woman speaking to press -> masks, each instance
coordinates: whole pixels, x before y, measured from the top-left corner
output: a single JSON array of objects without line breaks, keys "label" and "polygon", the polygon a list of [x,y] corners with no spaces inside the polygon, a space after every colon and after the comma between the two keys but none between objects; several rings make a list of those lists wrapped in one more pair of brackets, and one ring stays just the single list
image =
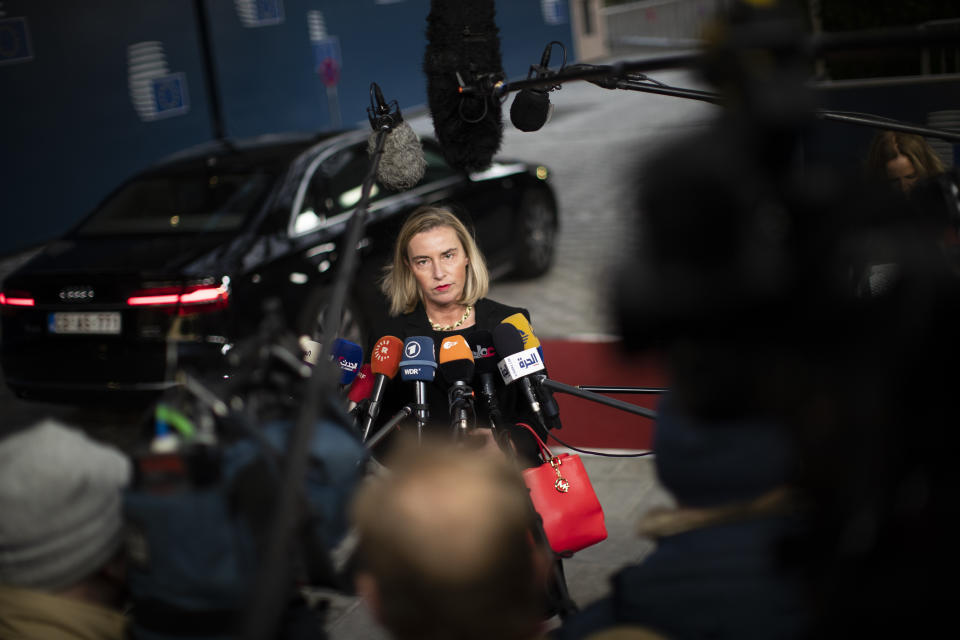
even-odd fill
[{"label": "woman speaking to press", "polygon": [[[372,335],[373,340],[388,335],[403,339],[420,336],[431,338],[436,349],[457,334],[472,345],[490,343],[490,336],[499,323],[518,313],[529,323],[529,312],[525,309],[504,305],[485,297],[489,288],[489,277],[484,258],[472,235],[462,221],[446,207],[426,206],[415,210],[404,223],[397,237],[391,263],[386,267],[381,287],[389,305],[389,315]],[[505,385],[499,373],[494,372],[495,396],[503,418],[502,422],[518,453],[531,465],[536,461],[537,447],[532,438],[521,428],[514,427],[516,422],[525,422],[539,429],[533,411],[515,384]],[[452,421],[448,395],[451,384],[439,370],[432,382],[427,385],[426,398],[429,409],[429,430],[449,429]],[[401,380],[399,374],[387,387],[380,415],[381,424],[414,399],[412,385]],[[474,402],[477,427],[489,427],[490,419],[483,402]],[[409,419],[401,428],[416,428]]]}]

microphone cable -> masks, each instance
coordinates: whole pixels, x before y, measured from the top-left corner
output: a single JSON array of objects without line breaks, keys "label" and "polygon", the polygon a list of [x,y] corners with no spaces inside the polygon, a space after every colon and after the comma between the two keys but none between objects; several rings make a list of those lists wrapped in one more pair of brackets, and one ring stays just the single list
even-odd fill
[{"label": "microphone cable", "polygon": [[618,454],[602,452],[579,448],[569,444],[554,435],[553,431],[548,431],[547,434],[548,438],[551,438],[566,448],[585,454],[606,457],[626,458],[639,457],[644,457],[652,455],[656,452],[652,450],[640,453]]}]

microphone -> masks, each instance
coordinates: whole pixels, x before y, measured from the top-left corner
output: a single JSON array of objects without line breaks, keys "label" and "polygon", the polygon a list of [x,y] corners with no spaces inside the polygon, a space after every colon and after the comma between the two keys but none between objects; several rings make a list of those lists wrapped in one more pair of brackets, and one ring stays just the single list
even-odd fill
[{"label": "microphone", "polygon": [[379,339],[371,353],[371,369],[375,378],[374,385],[363,426],[363,441],[367,438],[370,429],[378,416],[386,382],[394,378],[398,370],[400,357],[403,347],[402,341],[395,336],[387,335]]},{"label": "microphone", "polygon": [[421,141],[409,124],[404,121],[398,105],[396,101],[386,102],[377,83],[371,83],[371,105],[367,110],[373,132],[368,139],[368,153],[373,154],[376,148],[376,140],[379,131],[386,130],[383,152],[377,170],[377,179],[387,190],[400,191],[411,188],[420,182],[425,174],[426,162]]},{"label": "microphone", "polygon": [[348,391],[347,395],[349,402],[347,409],[349,413],[360,403],[369,398],[373,389],[374,383],[374,379],[372,370],[370,364],[364,364],[357,372],[356,376]]},{"label": "microphone", "polygon": [[[521,131],[528,132],[536,131],[543,127],[552,115],[553,109],[549,99],[548,93],[560,87],[560,85],[555,85],[547,88],[530,88],[520,90],[515,97],[510,110],[510,118],[513,125]],[[553,75],[548,68],[553,44],[562,44],[555,41],[548,44],[544,51],[539,65],[532,65],[528,74],[528,80],[535,74],[537,80]]]},{"label": "microphone", "polygon": [[503,421],[496,395],[494,374],[498,371],[496,353],[491,332],[483,330],[477,330],[468,339],[468,344],[472,347],[477,376],[480,382],[480,393],[482,397],[493,427],[498,430],[503,427]]},{"label": "microphone", "polygon": [[501,61],[499,33],[494,20],[495,0],[431,0],[431,8],[427,18],[427,44],[423,66],[427,79],[428,105],[437,139],[448,162],[454,167],[468,171],[478,171],[488,168],[501,145],[503,129],[500,95],[505,77]]},{"label": "microphone", "polygon": [[300,346],[303,352],[303,360],[309,364],[315,365],[318,357],[322,350],[322,344],[313,340],[309,337],[305,335],[301,335],[298,340]]},{"label": "microphone", "polygon": [[458,434],[464,433],[469,427],[468,414],[467,409],[473,409],[474,392],[467,382],[473,379],[475,366],[472,352],[466,340],[460,335],[453,335],[442,340],[439,351],[439,368],[444,377],[451,385],[448,395],[450,410]]},{"label": "microphone", "polygon": [[510,324],[515,327],[520,334],[522,342],[522,349],[537,348],[541,359],[543,358],[542,346],[539,340],[535,335],[529,322],[524,314],[519,312],[507,317],[501,322]]},{"label": "microphone", "polygon": [[[543,360],[543,351],[541,343],[535,335],[526,317],[521,313],[515,313],[502,321],[513,325],[520,333],[524,349],[537,348],[541,360]],[[559,409],[551,389],[538,384],[535,388],[539,394],[544,415],[550,422],[550,428],[562,428],[559,416]],[[539,382],[539,377],[533,379]]]},{"label": "microphone", "polygon": [[426,398],[426,383],[434,380],[437,365],[434,353],[434,342],[432,338],[427,336],[414,336],[406,339],[403,348],[403,358],[399,363],[401,378],[406,381],[413,381],[415,386],[415,416],[420,427],[424,426],[429,418],[429,411]]},{"label": "microphone", "polygon": [[498,364],[498,368],[504,381],[508,385],[515,382],[519,384],[540,425],[546,430],[545,424],[540,403],[535,393],[528,376],[545,368],[536,348],[523,349],[523,342],[520,333],[514,325],[503,321],[493,329],[493,340],[498,356],[502,358]]},{"label": "microphone", "polygon": [[361,362],[363,358],[363,351],[361,347],[355,343],[338,337],[334,342],[331,349],[331,360],[335,362],[341,370],[340,385],[347,385],[352,383],[357,374]]}]

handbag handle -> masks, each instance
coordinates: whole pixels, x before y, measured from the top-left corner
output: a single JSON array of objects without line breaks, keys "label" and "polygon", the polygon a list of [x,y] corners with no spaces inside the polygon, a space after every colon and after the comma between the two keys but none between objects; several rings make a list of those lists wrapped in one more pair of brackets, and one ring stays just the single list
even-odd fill
[{"label": "handbag handle", "polygon": [[531,433],[538,443],[540,449],[541,455],[543,455],[546,461],[550,461],[554,458],[553,454],[538,434],[529,424],[518,422],[517,425],[526,428]]},{"label": "handbag handle", "polygon": [[545,464],[549,464],[557,476],[553,487],[560,493],[567,493],[570,487],[570,483],[562,474],[560,470],[562,459],[555,457],[540,437],[532,427],[525,423],[515,423],[519,426],[526,428],[535,438],[545,459]]}]

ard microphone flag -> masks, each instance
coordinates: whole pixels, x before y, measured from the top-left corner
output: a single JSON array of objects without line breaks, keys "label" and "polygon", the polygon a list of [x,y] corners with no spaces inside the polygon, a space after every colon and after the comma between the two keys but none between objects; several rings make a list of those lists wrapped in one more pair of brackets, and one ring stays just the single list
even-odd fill
[{"label": "ard microphone flag", "polygon": [[434,354],[434,343],[431,337],[425,336],[413,336],[405,340],[403,350],[403,357],[399,363],[401,378],[406,381],[422,381],[429,382],[434,379],[437,366]]}]

